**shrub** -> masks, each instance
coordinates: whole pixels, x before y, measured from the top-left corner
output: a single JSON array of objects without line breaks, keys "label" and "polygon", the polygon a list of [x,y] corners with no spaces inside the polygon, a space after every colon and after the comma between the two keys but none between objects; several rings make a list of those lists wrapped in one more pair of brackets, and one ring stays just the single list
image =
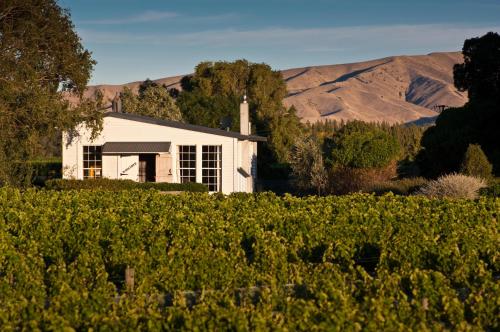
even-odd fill
[{"label": "shrub", "polygon": [[52,159],[40,160],[34,160],[27,163],[32,167],[33,171],[32,182],[34,185],[43,186],[46,180],[55,179],[61,178],[62,168],[62,161],[56,157]]},{"label": "shrub", "polygon": [[452,174],[442,176],[436,180],[430,182],[421,188],[417,193],[418,194],[436,198],[442,198],[446,197],[453,198],[459,198],[474,199],[478,197],[480,189],[487,187],[487,182],[483,179],[461,174],[452,173]]},{"label": "shrub", "polygon": [[486,156],[481,148],[479,144],[470,144],[468,147],[461,165],[460,172],[466,175],[483,178],[487,180],[492,177],[492,166],[489,162]]},{"label": "shrub", "polygon": [[405,196],[410,195],[416,192],[429,181],[424,178],[420,177],[415,177],[413,178],[408,178],[397,180],[388,181],[380,182],[373,184],[372,186],[367,188],[366,192],[373,193],[380,195],[391,192],[397,195],[403,195]]},{"label": "shrub", "polygon": [[120,180],[101,178],[103,179],[79,180],[58,179],[48,180],[45,184],[45,188],[52,190],[65,190],[96,189],[114,191],[140,189],[144,190],[153,189],[163,191],[178,191],[201,192],[207,192],[208,190],[206,185],[198,183],[158,183],[150,182],[142,183],[129,180]]},{"label": "shrub", "polygon": [[338,194],[346,194],[356,192],[365,191],[376,183],[388,181],[397,176],[396,166],[396,162],[391,162],[388,166],[376,168],[360,168],[338,167],[330,171],[329,178],[329,184],[331,187],[328,191]]},{"label": "shrub", "polygon": [[333,167],[366,168],[378,168],[387,166],[393,160],[397,157],[400,151],[400,147],[398,141],[392,136],[375,125],[358,121],[353,121],[341,128],[333,138],[325,142],[325,150],[331,159],[330,161]]}]

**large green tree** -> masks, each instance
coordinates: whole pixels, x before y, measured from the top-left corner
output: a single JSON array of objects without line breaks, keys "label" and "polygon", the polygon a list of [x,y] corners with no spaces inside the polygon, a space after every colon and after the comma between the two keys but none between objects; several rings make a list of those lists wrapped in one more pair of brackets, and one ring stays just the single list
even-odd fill
[{"label": "large green tree", "polygon": [[166,86],[161,85],[161,86],[149,80],[145,80],[139,87],[138,94],[134,94],[129,88],[125,87],[121,95],[122,108],[124,112],[137,114],[161,119],[178,121],[182,121],[182,115],[174,100],[171,96],[169,91]]},{"label": "large green tree", "polygon": [[464,63],[454,66],[454,76],[455,86],[462,91],[468,91],[469,101],[464,107],[448,109],[442,112],[436,121],[436,125],[427,130],[422,139],[422,150],[418,157],[420,166],[426,176],[433,177],[446,173],[458,171],[462,160],[469,144],[479,144],[493,165],[495,174],[500,174],[500,132],[497,127],[500,120],[500,35],[491,32],[481,37],[466,40],[463,47]]},{"label": "large green tree", "polygon": [[459,90],[468,92],[470,102],[490,100],[500,104],[500,36],[498,33],[490,32],[481,37],[469,39],[464,42],[462,53],[464,57],[464,62],[454,66],[454,81],[455,85]]},{"label": "large green tree", "polygon": [[193,75],[186,77],[181,81],[183,90],[178,97],[177,102],[186,121],[196,124],[214,127],[220,127],[224,119],[232,119],[231,127],[234,131],[239,129],[239,104],[246,93],[248,98],[254,133],[268,137],[268,145],[263,146],[259,154],[259,164],[269,164],[276,161],[284,164],[296,137],[300,134],[302,127],[293,107],[288,109],[283,106],[283,100],[287,94],[286,85],[280,72],[272,70],[268,65],[252,63],[245,60],[238,60],[234,62],[202,62],[196,67]]},{"label": "large green tree", "polygon": [[[59,131],[73,128],[77,123],[85,122],[94,129],[94,133],[98,132],[101,121],[100,113],[96,111],[96,103],[81,98],[95,63],[91,58],[91,54],[83,47],[71,21],[69,12],[61,8],[55,0],[1,0],[0,5],[0,182],[16,185],[26,184],[30,176],[29,165],[26,161],[37,155],[44,137],[50,137]],[[78,106],[71,106],[63,94],[70,94],[79,99]]]}]

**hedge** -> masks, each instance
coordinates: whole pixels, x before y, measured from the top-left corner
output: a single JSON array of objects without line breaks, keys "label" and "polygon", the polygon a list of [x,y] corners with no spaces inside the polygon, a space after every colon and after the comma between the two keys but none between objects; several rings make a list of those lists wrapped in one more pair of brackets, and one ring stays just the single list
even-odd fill
[{"label": "hedge", "polygon": [[75,180],[65,179],[53,179],[45,182],[45,188],[51,190],[68,190],[91,189],[96,189],[114,191],[140,189],[144,190],[155,189],[161,191],[178,191],[201,192],[207,192],[209,188],[205,185],[200,183],[158,183],[150,182],[142,183],[129,180],[120,180],[102,178],[102,179]]}]

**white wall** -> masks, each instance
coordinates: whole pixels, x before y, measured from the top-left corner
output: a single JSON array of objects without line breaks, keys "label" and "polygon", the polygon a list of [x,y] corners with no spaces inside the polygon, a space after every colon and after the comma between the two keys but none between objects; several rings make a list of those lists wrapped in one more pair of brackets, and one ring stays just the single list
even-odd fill
[{"label": "white wall", "polygon": [[[253,153],[253,142],[239,141],[235,138],[157,125],[112,117],[105,117],[102,131],[96,139],[91,142],[89,132],[81,125],[77,130],[81,136],[73,139],[68,146],[69,138],[68,134],[63,135],[63,177],[83,179],[83,145],[102,145],[106,142],[151,142],[163,141],[171,143],[173,182],[179,182],[177,159],[178,145],[197,145],[197,182],[201,182],[201,154],[203,145],[222,145],[222,192],[229,193],[236,191],[251,191],[247,184],[238,184],[238,175],[237,169],[242,163],[246,165],[245,170],[251,174],[248,157]],[[121,173],[121,167],[125,167],[123,159],[116,156],[103,156],[103,175],[112,178],[117,178],[116,174]],[[137,175],[129,175],[133,177]]]},{"label": "white wall", "polygon": [[103,169],[102,170],[102,176],[108,178],[119,178],[120,175],[119,170],[119,160],[120,156],[118,155],[103,155],[102,158]]}]

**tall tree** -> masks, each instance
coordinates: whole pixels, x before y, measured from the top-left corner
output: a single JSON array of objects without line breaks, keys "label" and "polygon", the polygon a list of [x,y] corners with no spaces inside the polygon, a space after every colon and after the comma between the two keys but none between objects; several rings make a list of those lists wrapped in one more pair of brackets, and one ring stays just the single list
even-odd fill
[{"label": "tall tree", "polygon": [[202,62],[196,67],[193,75],[185,78],[181,81],[183,90],[180,94],[177,102],[186,120],[196,124],[217,127],[223,118],[231,117],[233,121],[233,129],[237,128],[239,111],[238,106],[243,95],[247,93],[251,114],[251,120],[256,134],[267,136],[269,140],[268,146],[263,147],[262,156],[273,159],[259,158],[259,163],[269,163],[273,160],[280,162],[285,162],[295,138],[301,132],[302,127],[294,109],[286,109],[283,105],[283,100],[287,94],[286,85],[280,72],[272,70],[268,65],[251,63],[245,60],[238,60],[234,62]]},{"label": "tall tree", "polygon": [[456,87],[462,91],[467,91],[471,102],[478,101],[493,100],[500,105],[500,36],[498,33],[490,32],[481,37],[469,39],[464,42],[462,53],[464,57],[464,63],[455,65],[454,68],[454,82]]},{"label": "tall tree", "polygon": [[[69,12],[61,8],[55,0],[2,0],[0,4],[0,182],[12,184],[26,184],[30,176],[29,165],[25,162],[37,154],[43,137],[49,137],[58,131],[71,129],[78,123],[84,122],[91,127],[96,135],[100,127],[102,119],[95,102],[81,99],[95,62],[91,58],[91,54],[83,47],[71,21]],[[73,106],[64,98],[63,94],[70,94],[80,99],[78,106]]]},{"label": "tall tree", "polygon": [[418,157],[419,163],[426,176],[436,177],[444,173],[459,171],[460,164],[469,144],[479,144],[488,158],[492,162],[495,174],[500,174],[500,136],[498,126],[500,119],[500,34],[491,32],[481,37],[466,40],[463,47],[464,63],[454,66],[454,79],[456,87],[463,91],[468,91],[469,101],[464,107],[445,110],[439,115],[435,126],[429,128],[425,133],[422,139],[422,150]]}]

